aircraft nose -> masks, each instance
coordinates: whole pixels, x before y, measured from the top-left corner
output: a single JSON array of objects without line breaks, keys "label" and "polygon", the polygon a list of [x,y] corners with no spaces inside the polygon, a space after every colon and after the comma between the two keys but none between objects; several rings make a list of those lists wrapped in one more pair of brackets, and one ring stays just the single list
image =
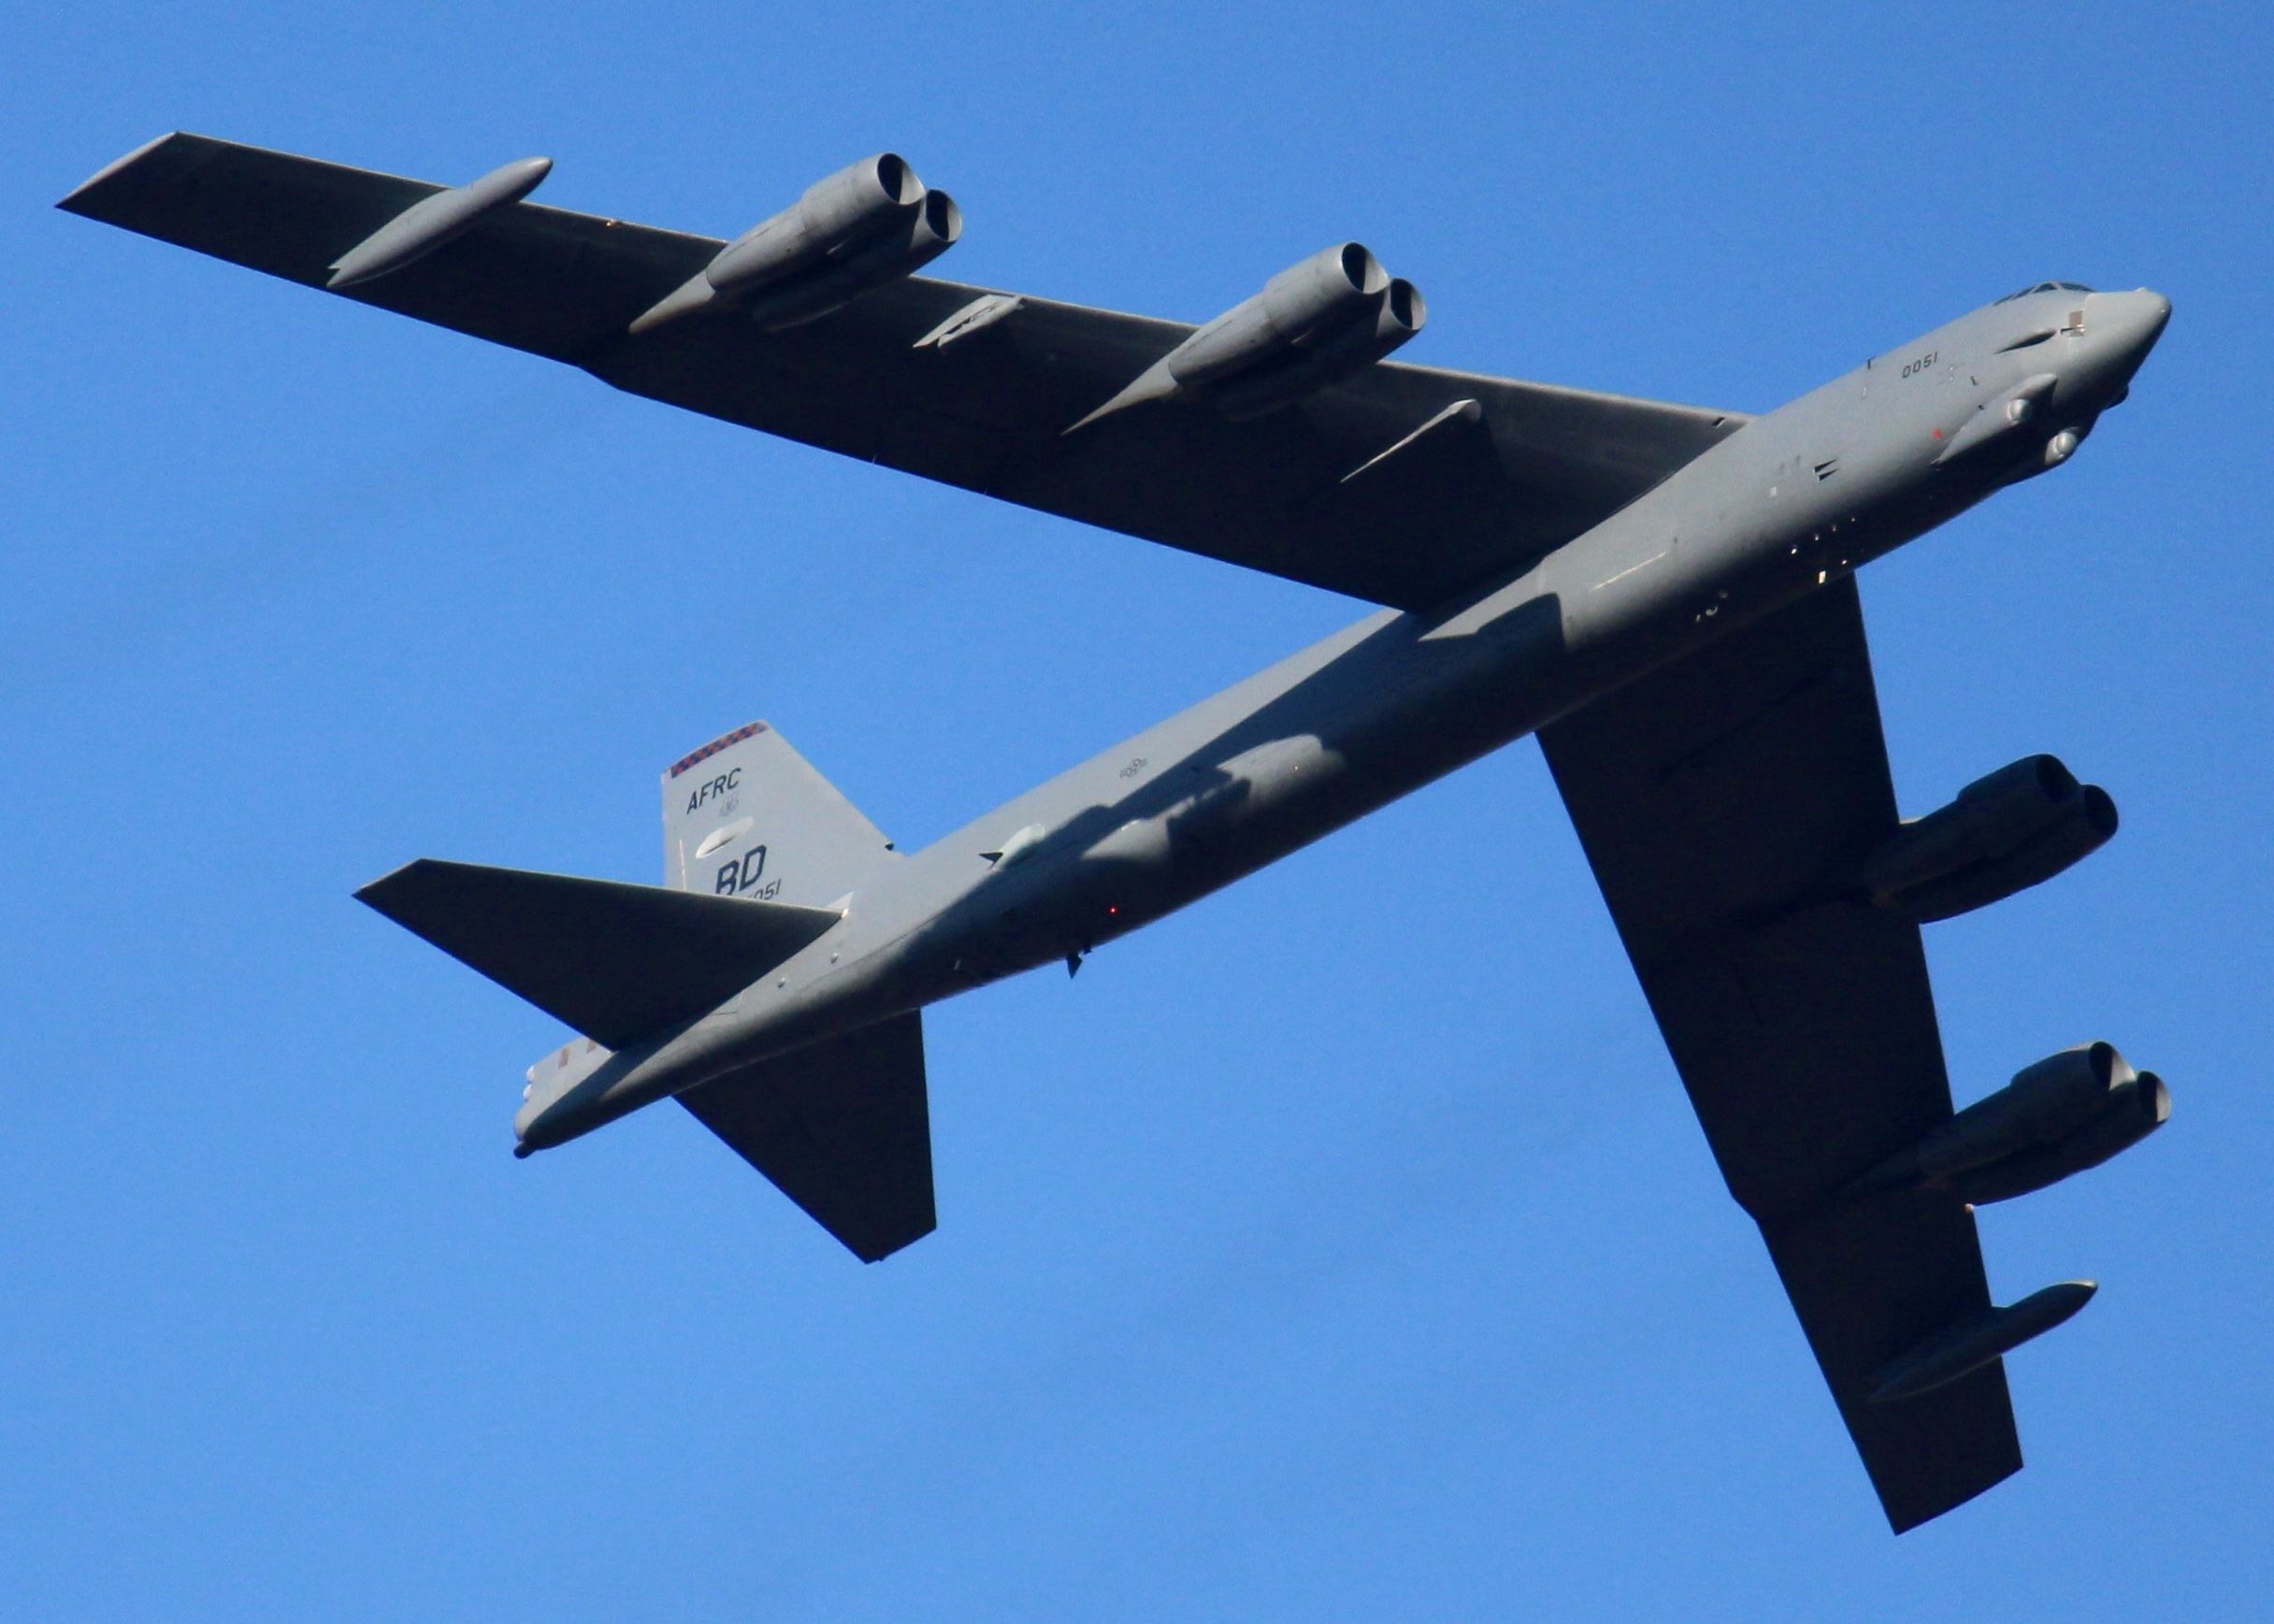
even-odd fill
[{"label": "aircraft nose", "polygon": [[2159,293],[2144,288],[2127,292],[2092,295],[2091,302],[2100,308],[2088,311],[2087,333],[2098,325],[2107,335],[2126,368],[2136,367],[2161,337],[2173,311],[2170,299]]}]

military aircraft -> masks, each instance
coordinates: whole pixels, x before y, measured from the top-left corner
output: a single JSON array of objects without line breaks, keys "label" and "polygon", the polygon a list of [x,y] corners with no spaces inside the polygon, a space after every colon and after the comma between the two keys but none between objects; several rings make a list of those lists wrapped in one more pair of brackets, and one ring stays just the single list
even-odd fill
[{"label": "military aircraft", "polygon": [[2094,1287],[2069,1281],[2002,1307],[1991,1303],[1972,1212],[2105,1161],[2166,1119],[2169,1091],[2101,1042],[2056,1054],[1954,1112],[1919,927],[1999,899],[2071,866],[2114,832],[2113,801],[2045,755],[1999,768],[1921,818],[1897,815],[1853,572],[1997,491],[2064,464],[2127,387],[2170,315],[2164,296],[2045,280],[1969,312],[1761,417],[1387,362],[1425,323],[1424,300],[1356,242],[1327,247],[1198,328],[912,275],[960,236],[959,208],[889,152],[851,165],[731,243],[525,202],[551,165],[529,158],[453,188],[177,133],[117,160],[65,199],[65,209],[581,367],[624,391],[1372,602],[1378,612],[1034,788],[923,850],[904,855],[764,722],[691,751],[663,774],[666,885],[656,887],[419,859],[361,889],[364,901],[563,1021],[581,1036],[529,1071],[516,1154],[560,1144],[652,1101],[675,1098],[863,1259],[881,1259],[935,1227],[920,1011],[979,984],[1085,955],[1514,740],[1535,733],[1731,1193],[1756,1222],[1893,1529],[1934,1518],[2020,1468],[2002,1354],[2077,1312]]}]

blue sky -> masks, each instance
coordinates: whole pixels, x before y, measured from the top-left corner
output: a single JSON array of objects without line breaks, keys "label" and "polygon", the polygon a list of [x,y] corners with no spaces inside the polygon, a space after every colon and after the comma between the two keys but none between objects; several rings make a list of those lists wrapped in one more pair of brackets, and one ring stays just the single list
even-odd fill
[{"label": "blue sky", "polygon": [[[36,7],[0,25],[13,73],[0,128],[8,536],[0,553],[1,1015],[11,1040],[0,1157],[0,1609],[23,1618],[2252,1618],[2274,1592],[2266,1057],[2274,737],[2267,682],[2267,21],[2263,8],[1272,7]],[[560,1029],[349,900],[353,886],[418,854],[652,880],[659,769],[725,728],[764,715],[908,846],[1359,614],[1354,604],[614,396],[588,379],[60,215],[48,206],[105,161],[174,126],[446,180],[549,152],[547,202],[730,236],[851,158],[891,145],[965,206],[956,278],[1200,320],[1320,243],[1359,236],[1432,301],[1413,360],[1759,410],[2016,285],[2048,277],[2168,292],[2178,314],[2133,394],[2074,462],[1870,569],[1864,583],[1899,787],[1914,812],[2017,755],[2048,748],[2118,797],[2123,834],[2069,876],[1928,936],[1953,1078],[1969,1097],[2052,1048],[2104,1035],[2173,1082],[2175,1122],[2135,1154],[1983,1219],[1998,1295],[2088,1274],[2100,1301],[2010,1363],[2029,1469],[1986,1499],[1898,1542],[1888,1535],[1751,1228],[1724,1196],[1533,746],[1521,743],[1093,959],[944,1006],[928,1019],[941,1231],[865,1271],[681,1113],[660,1108],[525,1164],[507,1155],[521,1070]]]}]

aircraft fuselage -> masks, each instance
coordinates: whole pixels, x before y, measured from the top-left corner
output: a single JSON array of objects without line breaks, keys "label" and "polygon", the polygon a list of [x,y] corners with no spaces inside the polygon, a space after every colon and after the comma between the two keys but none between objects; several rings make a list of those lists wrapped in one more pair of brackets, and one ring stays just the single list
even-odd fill
[{"label": "aircraft fuselage", "polygon": [[2001,488],[2064,461],[2126,385],[2168,317],[2169,303],[2153,293],[2094,294],[2051,287],[1975,310],[1749,424],[1586,533],[1495,585],[1423,613],[1381,611],[1114,747],[900,862],[842,901],[842,923],[700,1020],[529,1099],[515,1122],[525,1150],[559,1143],[730,1070],[1035,967],[1080,957],[1912,539]]}]

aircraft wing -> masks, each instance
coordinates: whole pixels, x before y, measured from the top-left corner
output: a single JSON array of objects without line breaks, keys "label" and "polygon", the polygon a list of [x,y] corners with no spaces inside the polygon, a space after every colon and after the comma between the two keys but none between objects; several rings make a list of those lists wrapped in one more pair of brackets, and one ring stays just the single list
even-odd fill
[{"label": "aircraft wing", "polygon": [[[1237,423],[1205,406],[1172,401],[1117,414],[1070,436],[1063,432],[1189,335],[1191,326],[919,277],[890,283],[813,323],[771,333],[738,317],[687,319],[631,337],[631,321],[705,266],[721,241],[516,201],[486,215],[468,232],[405,267],[342,290],[344,296],[580,366],[628,392],[1038,509],[1379,603],[1418,610],[1515,570],[1585,530],[1743,424],[1744,415],[1424,367],[1379,362],[1289,408]],[[188,134],[172,134],[116,162],[65,199],[63,208],[320,288],[340,255],[442,187]],[[939,341],[960,313],[967,329]]]},{"label": "aircraft wing", "polygon": [[1899,1532],[1977,1495],[2022,1465],[2002,1363],[1907,1400],[1873,1403],[1874,1376],[1938,1332],[1991,1305],[1974,1221],[1957,1195],[1922,1189],[1843,1200],[1841,1188],[1953,1114],[1919,927],[1862,899],[1849,877],[1898,822],[1857,593],[1851,580],[1835,583],[1542,730],[1545,753],[1653,1012],[1731,1192],[1756,1221],[1893,1526]]}]

